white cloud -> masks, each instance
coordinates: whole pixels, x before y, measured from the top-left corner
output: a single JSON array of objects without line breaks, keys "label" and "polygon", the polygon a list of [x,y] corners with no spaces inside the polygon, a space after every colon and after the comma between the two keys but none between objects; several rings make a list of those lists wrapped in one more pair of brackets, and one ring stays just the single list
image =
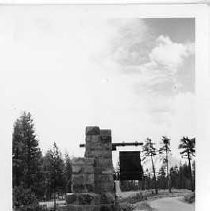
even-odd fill
[{"label": "white cloud", "polygon": [[139,19],[113,19],[111,25],[116,31],[116,33],[112,41],[112,59],[116,62],[123,66],[132,65],[137,65],[141,63],[145,62],[147,56],[146,51],[148,50],[147,45],[151,43],[147,41],[151,38],[151,36],[148,31],[148,27],[144,22],[143,20]]},{"label": "white cloud", "polygon": [[163,65],[164,67],[168,68],[168,71],[172,71],[175,72],[177,71],[179,66],[182,65],[183,62],[185,58],[186,58],[192,54],[194,50],[194,48],[193,44],[189,43],[184,44],[182,43],[175,43],[167,36],[160,35],[156,40],[156,47],[152,49],[151,53],[149,55],[150,59],[155,62],[159,65]]},{"label": "white cloud", "polygon": [[[184,64],[185,66],[185,62],[194,52],[194,43],[178,43],[174,42],[167,36],[159,35],[156,40],[155,45],[148,53],[150,59],[146,63],[140,64],[136,64],[134,63],[130,65],[125,65],[121,68],[123,73],[127,74],[128,73],[132,73],[138,77],[138,81],[134,86],[137,94],[143,93],[153,95],[163,95],[168,96],[175,95],[181,90],[183,85],[177,77],[180,74],[182,74]],[[193,74],[192,72],[188,74]]]}]

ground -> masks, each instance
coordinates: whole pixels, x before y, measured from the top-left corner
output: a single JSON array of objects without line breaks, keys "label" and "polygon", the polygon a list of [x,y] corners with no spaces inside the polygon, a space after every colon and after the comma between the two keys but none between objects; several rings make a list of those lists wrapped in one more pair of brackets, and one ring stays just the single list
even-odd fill
[{"label": "ground", "polygon": [[161,198],[149,201],[145,203],[146,202],[139,202],[135,204],[135,211],[141,210],[148,211],[194,211],[195,209],[195,208],[194,204],[190,204],[186,203],[181,200],[182,197],[163,197],[165,198]]},{"label": "ground", "polygon": [[131,203],[134,210],[135,211],[194,211],[195,209],[195,204],[193,203],[188,203],[184,199],[188,198],[190,198],[185,196],[191,196],[193,195],[191,191],[187,190],[180,190],[174,189],[173,188],[172,193],[168,193],[168,190],[159,190],[158,196],[154,194],[154,191],[150,190],[143,191],[139,192],[122,192],[118,193],[121,203],[125,203],[125,202],[130,205]]},{"label": "ground", "polygon": [[[169,195],[168,190],[159,190],[159,191],[158,195],[155,195],[155,190],[137,191],[122,192],[118,190],[117,193],[119,198],[120,204],[124,203],[129,205],[129,209],[122,209],[125,210],[131,210],[130,207],[131,207],[136,211],[194,211],[195,209],[195,204],[193,203],[188,203],[183,201],[184,197],[189,198],[185,196],[190,196],[192,192],[188,190],[181,190],[173,189],[171,193]],[[53,205],[53,201],[49,201],[47,202],[40,202],[40,205],[44,205],[49,208],[54,206]],[[65,204],[65,200],[59,200],[61,201],[56,201],[57,204],[61,205]]]}]

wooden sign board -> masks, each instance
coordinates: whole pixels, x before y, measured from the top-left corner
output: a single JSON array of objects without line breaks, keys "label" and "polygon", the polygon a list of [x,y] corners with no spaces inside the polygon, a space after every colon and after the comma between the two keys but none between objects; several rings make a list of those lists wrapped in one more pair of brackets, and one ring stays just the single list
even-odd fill
[{"label": "wooden sign board", "polygon": [[143,171],[141,164],[140,155],[140,151],[121,151],[120,154],[120,180],[140,180],[142,179]]}]

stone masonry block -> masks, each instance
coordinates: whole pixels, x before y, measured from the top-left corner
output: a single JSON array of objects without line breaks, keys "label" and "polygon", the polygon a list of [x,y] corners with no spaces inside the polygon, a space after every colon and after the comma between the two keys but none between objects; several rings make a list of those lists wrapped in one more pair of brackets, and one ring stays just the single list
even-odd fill
[{"label": "stone masonry block", "polygon": [[103,169],[102,174],[107,175],[108,175],[112,174],[113,176],[114,170],[112,169],[107,169],[109,170],[104,170]]},{"label": "stone masonry block", "polygon": [[83,173],[83,167],[80,165],[72,165],[72,173],[74,174],[78,174]]},{"label": "stone masonry block", "polygon": [[101,136],[101,141],[100,142],[102,143],[99,143],[103,146],[101,147],[105,146],[110,148],[110,150],[112,145],[111,140],[110,140],[106,138],[102,138]]},{"label": "stone masonry block", "polygon": [[95,184],[85,184],[86,191],[89,193],[94,193],[95,191]]},{"label": "stone masonry block", "polygon": [[98,181],[103,183],[104,181],[104,183],[107,182],[114,183],[113,180],[114,182],[113,178],[113,174],[100,174],[96,175],[96,182],[98,182]]},{"label": "stone masonry block", "polygon": [[82,174],[77,174],[79,175],[73,175],[72,178],[72,183],[76,185],[84,184],[85,178],[86,177]]},{"label": "stone masonry block", "polygon": [[96,167],[95,170],[95,174],[98,175],[98,174],[101,175],[107,175],[108,173],[108,175],[112,174],[113,176],[114,171],[113,167],[111,170],[111,168],[101,167]]},{"label": "stone masonry block", "polygon": [[111,130],[109,129],[101,129],[100,131],[100,135],[103,136],[107,136],[111,137]]},{"label": "stone masonry block", "polygon": [[87,158],[81,157],[75,157],[77,158],[73,158],[72,161],[72,165],[85,165],[85,159]]},{"label": "stone masonry block", "polygon": [[93,158],[85,158],[85,165],[89,165],[93,166],[95,162],[95,159]]},{"label": "stone masonry block", "polygon": [[104,144],[108,144],[111,145],[111,138],[107,136],[94,135],[88,136],[86,138],[86,147],[89,146],[90,143],[92,147],[92,144],[96,145],[95,146],[99,145],[97,146],[102,146],[102,148]]},{"label": "stone masonry block", "polygon": [[94,163],[95,159],[93,158],[74,158],[72,164],[72,173],[75,174],[91,173],[95,172],[94,171]]},{"label": "stone masonry block", "polygon": [[72,189],[74,193],[86,193],[87,191],[85,184],[72,184]]},{"label": "stone masonry block", "polygon": [[94,174],[94,167],[89,165],[85,165],[87,166],[84,166],[84,173],[87,174]]},{"label": "stone masonry block", "polygon": [[87,184],[94,184],[94,174],[84,174],[84,183]]},{"label": "stone masonry block", "polygon": [[112,158],[112,152],[111,151],[103,150],[104,151],[100,150],[89,150],[91,151],[86,151],[86,152],[85,156],[88,157],[95,158],[99,157],[108,158]]},{"label": "stone masonry block", "polygon": [[70,193],[72,194],[67,194],[66,197],[66,202],[67,204],[78,205],[95,205],[100,203],[101,199],[100,195],[99,194],[91,193]]},{"label": "stone masonry block", "polygon": [[92,143],[89,145],[87,145],[86,149],[87,151],[91,151],[104,150],[105,148],[105,146],[103,146],[99,143]]},{"label": "stone masonry block", "polygon": [[106,169],[112,169],[113,167],[112,159],[110,158],[104,158],[100,157],[95,159],[95,163],[96,165],[94,166],[99,167],[104,167]]},{"label": "stone masonry block", "polygon": [[91,135],[100,135],[100,131],[99,127],[95,126],[90,126],[86,127],[86,136]]},{"label": "stone masonry block", "polygon": [[95,177],[94,174],[80,174],[76,175],[73,175],[72,179],[72,183],[76,185],[79,184],[94,184],[94,180],[95,182],[94,177]]},{"label": "stone masonry block", "polygon": [[114,184],[107,182],[98,182],[96,185],[96,192],[98,193],[102,193],[107,192],[114,193]]},{"label": "stone masonry block", "polygon": [[103,193],[101,194],[100,203],[103,204],[114,204],[115,202],[115,195],[112,193]]},{"label": "stone masonry block", "polygon": [[72,165],[94,165],[94,159],[93,158],[79,157],[75,157],[77,158],[73,158],[72,161]]},{"label": "stone masonry block", "polygon": [[111,148],[112,150],[112,145],[108,143],[109,144],[106,143],[102,145],[101,143],[96,143],[98,144],[93,144],[87,145],[86,150],[87,151],[92,151],[90,152],[95,151],[107,151],[111,152],[112,151]]},{"label": "stone masonry block", "polygon": [[86,136],[85,142],[86,140],[86,146],[90,143],[96,144],[96,143],[100,142],[100,140],[101,136],[99,135],[88,135],[90,136]]},{"label": "stone masonry block", "polygon": [[66,204],[77,204],[78,202],[77,194],[75,193],[67,193],[66,196]]},{"label": "stone masonry block", "polygon": [[101,136],[100,139],[101,144],[104,145],[105,144],[109,144],[110,147],[111,143],[111,138],[110,138],[106,136]]},{"label": "stone masonry block", "polygon": [[95,205],[100,203],[100,195],[92,193],[88,193],[84,194],[78,194],[78,201],[80,205]]}]

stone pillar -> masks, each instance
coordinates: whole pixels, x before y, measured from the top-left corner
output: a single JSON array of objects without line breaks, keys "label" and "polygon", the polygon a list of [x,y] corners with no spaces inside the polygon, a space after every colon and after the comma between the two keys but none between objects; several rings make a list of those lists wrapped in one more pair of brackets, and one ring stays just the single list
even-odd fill
[{"label": "stone pillar", "polygon": [[74,158],[72,162],[72,187],[73,193],[67,195],[66,197],[67,207],[63,209],[74,211],[113,211],[115,208],[115,195],[113,174],[112,153],[112,149],[111,130],[102,130],[98,127],[86,127],[86,146],[85,157],[81,158]]},{"label": "stone pillar", "polygon": [[[111,134],[111,130],[97,130],[99,129],[87,127],[86,134],[86,151],[85,156],[88,158],[95,158],[95,182],[96,192],[99,193],[107,193],[105,192],[113,193],[114,191],[113,171],[112,156],[112,149]],[[93,135],[93,131],[95,132]]]},{"label": "stone pillar", "polygon": [[111,205],[115,203],[115,198],[114,183],[113,174],[112,153],[112,147],[111,130],[101,130],[97,127],[87,127],[86,130],[86,149],[85,156],[88,158],[95,158],[95,168],[94,166],[95,174],[95,193],[97,193],[101,195],[101,204],[107,204]]}]

